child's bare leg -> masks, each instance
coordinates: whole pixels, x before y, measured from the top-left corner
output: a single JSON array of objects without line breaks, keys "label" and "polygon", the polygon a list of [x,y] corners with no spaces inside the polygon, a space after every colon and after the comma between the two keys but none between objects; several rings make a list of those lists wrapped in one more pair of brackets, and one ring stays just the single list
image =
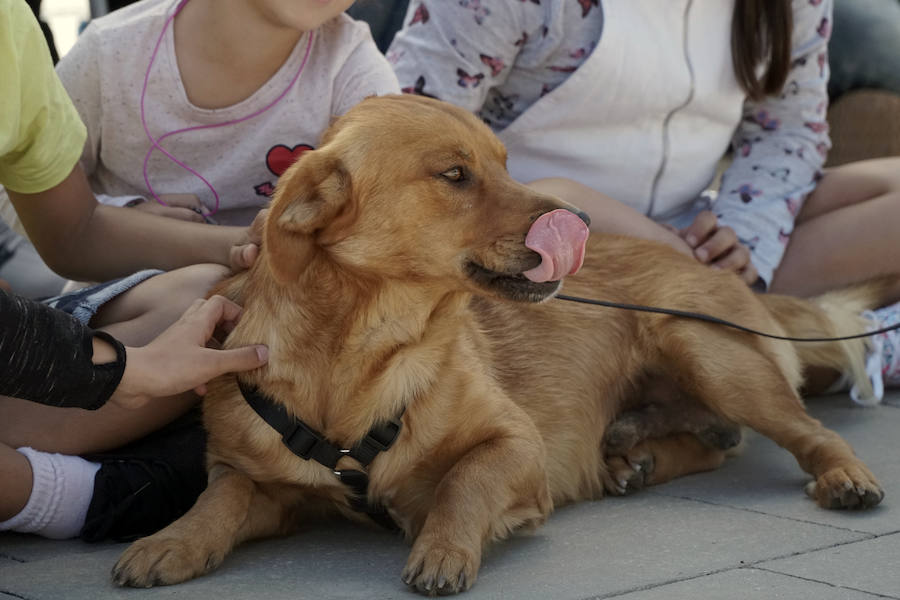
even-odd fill
[{"label": "child's bare leg", "polygon": [[0,443],[0,480],[4,481],[4,490],[0,495],[0,521],[4,521],[19,513],[24,508],[32,490],[32,471],[29,461],[24,455],[5,445]]},{"label": "child's bare leg", "polygon": [[183,414],[198,401],[193,392],[174,397],[156,399],[143,408],[131,410],[108,404],[93,412],[76,408],[58,408],[22,400],[0,397],[0,413],[5,416],[0,426],[0,442],[14,448],[28,446],[40,451],[76,455],[107,451],[124,445],[156,430]]},{"label": "child's bare leg", "polygon": [[[770,290],[774,292],[806,297],[882,275],[894,275],[897,281],[893,295],[894,301],[900,300],[900,244],[896,240],[896,226],[900,221],[900,158],[895,157],[851,163],[829,170],[816,189],[806,201],[797,219],[795,228],[781,264],[775,273]],[[841,375],[830,369],[815,369],[807,372],[804,393],[814,395],[827,391]]]},{"label": "child's bare leg", "polygon": [[182,315],[194,300],[205,297],[211,288],[230,273],[226,267],[213,264],[201,264],[179,269],[150,278],[127,292],[105,304],[91,320],[91,326],[105,330],[128,346],[141,346],[147,344]]},{"label": "child's bare leg", "polygon": [[900,156],[856,162],[829,170],[816,189],[807,199],[800,213],[783,259],[774,276],[771,291],[806,297],[878,276],[894,275],[897,279],[894,301],[900,300],[900,245],[897,241],[896,229],[900,219]]}]

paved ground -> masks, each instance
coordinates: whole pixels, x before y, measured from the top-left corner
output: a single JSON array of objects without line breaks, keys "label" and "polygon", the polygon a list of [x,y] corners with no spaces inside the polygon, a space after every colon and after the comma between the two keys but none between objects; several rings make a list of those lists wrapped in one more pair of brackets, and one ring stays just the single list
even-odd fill
[{"label": "paved ground", "polygon": [[[478,581],[466,599],[571,600],[614,597],[623,600],[691,599],[768,600],[776,598],[830,600],[900,599],[900,466],[900,393],[893,393],[885,405],[870,409],[853,408],[843,396],[809,401],[810,411],[845,437],[879,477],[888,495],[880,507],[866,513],[825,511],[803,496],[802,485],[807,480],[790,455],[762,437],[752,435],[747,450],[715,472],[692,476],[625,498],[613,498],[561,508],[538,533],[505,541],[486,555]],[[179,586],[139,590],[121,590],[110,584],[108,572],[125,545],[48,541],[22,535],[0,534],[0,600],[77,600],[185,598],[196,599],[414,599],[399,579],[408,548],[403,541],[387,533],[349,525],[321,523],[294,537],[252,543],[237,549],[215,573]]]}]

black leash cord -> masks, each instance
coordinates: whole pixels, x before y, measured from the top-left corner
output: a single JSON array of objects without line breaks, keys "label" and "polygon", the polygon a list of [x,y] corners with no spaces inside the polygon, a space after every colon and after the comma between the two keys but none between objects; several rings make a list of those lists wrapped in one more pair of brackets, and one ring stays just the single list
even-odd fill
[{"label": "black leash cord", "polygon": [[796,342],[832,342],[863,338],[900,329],[900,323],[865,333],[831,338],[801,338],[776,335],[758,331],[732,322],[706,314],[679,310],[598,300],[558,294],[555,298],[568,301],[619,309],[662,314],[703,321],[728,327],[756,335],[774,339]]}]

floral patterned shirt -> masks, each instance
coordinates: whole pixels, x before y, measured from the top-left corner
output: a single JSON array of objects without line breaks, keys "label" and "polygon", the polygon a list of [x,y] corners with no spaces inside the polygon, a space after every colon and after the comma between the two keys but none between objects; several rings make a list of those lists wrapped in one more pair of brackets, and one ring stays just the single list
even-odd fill
[{"label": "floral patterned shirt", "polygon": [[[499,133],[545,94],[553,90],[585,62],[599,42],[604,26],[603,3],[599,0],[411,0],[404,28],[397,34],[387,54],[405,91],[437,97],[473,111]],[[733,227],[741,241],[751,250],[753,261],[766,283],[770,282],[792,232],[795,217],[820,178],[826,154],[830,146],[826,121],[828,68],[827,47],[831,22],[832,0],[793,0],[792,64],[783,93],[757,101],[745,100],[742,120],[732,139],[733,160],[723,176],[714,210],[721,224]]]}]

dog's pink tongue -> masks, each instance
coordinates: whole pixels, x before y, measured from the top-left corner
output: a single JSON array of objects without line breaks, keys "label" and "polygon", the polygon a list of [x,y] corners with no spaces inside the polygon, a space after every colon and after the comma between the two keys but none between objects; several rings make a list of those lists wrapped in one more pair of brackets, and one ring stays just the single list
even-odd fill
[{"label": "dog's pink tongue", "polygon": [[576,215],[569,210],[558,209],[542,215],[533,223],[526,237],[525,246],[539,254],[542,259],[540,265],[523,273],[525,277],[535,282],[557,281],[570,274],[574,274],[582,265],[589,231],[587,225]]}]

